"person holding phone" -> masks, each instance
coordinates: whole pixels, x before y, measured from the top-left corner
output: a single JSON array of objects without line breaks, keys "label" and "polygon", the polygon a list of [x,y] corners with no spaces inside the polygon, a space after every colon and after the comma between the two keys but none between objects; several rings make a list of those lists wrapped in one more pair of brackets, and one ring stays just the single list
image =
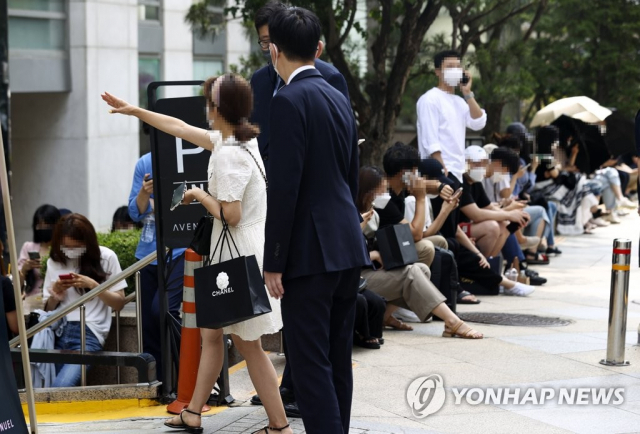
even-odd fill
[{"label": "person holding phone", "polygon": [[[94,227],[87,218],[79,214],[71,214],[62,218],[55,228],[51,248],[51,255],[47,262],[47,272],[44,279],[44,295],[46,299],[46,311],[51,311],[68,306],[85,294],[116,275],[122,271],[117,256],[112,250],[99,245]],[[86,351],[101,351],[111,327],[112,312],[121,310],[124,306],[124,290],[127,286],[126,281],[122,280],[89,302],[85,304],[86,338]],[[77,308],[66,316],[67,322],[60,336],[56,337],[55,348],[61,350],[81,350],[80,312]],[[80,385],[81,373],[81,366],[68,364],[56,366],[56,378],[52,387],[74,387]]]},{"label": "person holding phone", "polygon": [[21,283],[25,297],[25,313],[29,313],[33,310],[38,309],[42,309],[42,291],[41,258],[49,255],[54,227],[61,217],[60,211],[54,206],[46,204],[39,207],[35,212],[32,221],[32,229],[33,233],[32,240],[24,243],[20,251],[18,262],[19,272]]}]

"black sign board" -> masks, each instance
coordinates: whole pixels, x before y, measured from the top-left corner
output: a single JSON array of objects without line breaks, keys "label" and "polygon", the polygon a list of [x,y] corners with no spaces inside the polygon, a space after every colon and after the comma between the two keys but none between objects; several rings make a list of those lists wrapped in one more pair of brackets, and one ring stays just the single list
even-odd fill
[{"label": "black sign board", "polygon": [[[184,248],[188,247],[192,239],[197,224],[206,211],[198,202],[187,206],[181,206],[170,212],[173,193],[182,182],[187,181],[187,189],[196,186],[206,191],[208,187],[207,173],[210,156],[210,152],[166,133],[157,130],[157,140],[153,141],[151,148],[160,170],[154,170],[154,188],[162,196],[155,203],[161,207],[159,211],[160,221],[156,228],[163,233],[158,239],[163,240],[166,247],[173,248]],[[168,98],[157,100],[154,108],[156,112],[178,118],[191,125],[207,129],[205,106],[205,100],[203,96]]]},{"label": "black sign board", "polygon": [[29,432],[27,428],[17,389],[8,342],[3,298],[0,297],[0,329],[0,396],[2,396],[2,405],[0,405],[0,432],[11,434],[20,434]]}]

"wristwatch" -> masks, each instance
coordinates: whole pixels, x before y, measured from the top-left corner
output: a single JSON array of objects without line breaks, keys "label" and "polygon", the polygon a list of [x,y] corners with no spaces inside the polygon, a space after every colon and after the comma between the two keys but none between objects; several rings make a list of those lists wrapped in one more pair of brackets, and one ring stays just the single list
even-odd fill
[{"label": "wristwatch", "polygon": [[441,193],[443,189],[444,189],[447,184],[446,184],[442,182],[440,182],[440,184],[438,188],[438,192]]},{"label": "wristwatch", "polygon": [[467,101],[470,99],[474,99],[475,97],[474,92],[470,92],[469,94],[463,95],[464,100]]}]

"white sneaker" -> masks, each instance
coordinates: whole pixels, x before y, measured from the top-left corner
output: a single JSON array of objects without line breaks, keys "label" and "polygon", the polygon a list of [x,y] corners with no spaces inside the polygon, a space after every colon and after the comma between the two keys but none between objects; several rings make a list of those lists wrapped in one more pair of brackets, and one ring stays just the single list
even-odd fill
[{"label": "white sneaker", "polygon": [[510,289],[504,288],[504,295],[524,296],[528,296],[535,291],[535,287],[517,282],[516,281],[514,288]]},{"label": "white sneaker", "polygon": [[629,215],[629,211],[621,206],[619,207],[618,207],[613,211],[611,211],[616,213],[618,217],[623,217]]},{"label": "white sneaker", "polygon": [[621,220],[619,219],[617,211],[613,211],[607,216],[607,220],[611,223],[613,224],[617,224],[621,223]]},{"label": "white sneaker", "polygon": [[610,223],[602,218],[600,217],[596,218],[593,218],[588,222],[600,227],[605,227],[610,225]]},{"label": "white sneaker", "polygon": [[638,207],[638,203],[634,202],[630,200],[626,197],[624,197],[619,201],[619,205],[623,207],[634,209]]}]

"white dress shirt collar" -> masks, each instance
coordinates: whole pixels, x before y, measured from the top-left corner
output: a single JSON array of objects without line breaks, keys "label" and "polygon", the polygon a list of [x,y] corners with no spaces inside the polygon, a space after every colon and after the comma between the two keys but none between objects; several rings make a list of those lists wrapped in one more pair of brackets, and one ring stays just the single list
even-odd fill
[{"label": "white dress shirt collar", "polygon": [[306,70],[313,69],[315,69],[315,66],[311,65],[306,65],[296,69],[290,76],[288,80],[287,84],[290,84],[294,77],[300,73]]}]

